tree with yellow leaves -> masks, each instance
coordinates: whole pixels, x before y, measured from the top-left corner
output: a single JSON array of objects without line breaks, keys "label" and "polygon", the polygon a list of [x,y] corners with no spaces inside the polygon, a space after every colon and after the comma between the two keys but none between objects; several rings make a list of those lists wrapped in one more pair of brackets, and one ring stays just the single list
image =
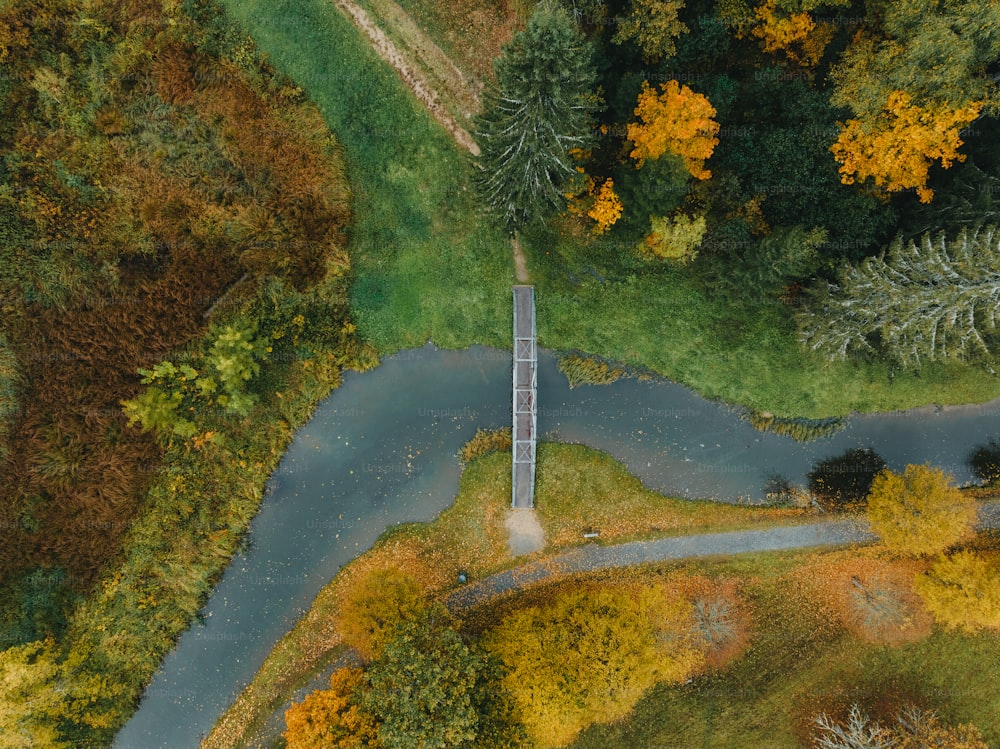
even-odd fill
[{"label": "tree with yellow leaves", "polygon": [[358,749],[377,746],[377,726],[373,718],[359,708],[354,696],[362,685],[364,672],[359,668],[346,668],[335,671],[330,678],[330,689],[313,691],[300,703],[295,703],[285,712],[287,749]]},{"label": "tree with yellow leaves", "polygon": [[61,749],[70,747],[68,742],[62,740],[56,727],[60,718],[64,717],[63,691],[58,688],[59,669],[45,643],[37,641],[0,651],[0,749],[21,749],[25,747],[44,747],[48,749]]},{"label": "tree with yellow leaves", "polygon": [[925,573],[917,577],[915,587],[936,620],[948,627],[974,631],[983,627],[1000,628],[1000,566],[996,558],[988,558],[969,550],[963,550],[950,556],[941,558]]},{"label": "tree with yellow leaves", "polygon": [[593,206],[587,215],[596,222],[594,229],[594,234],[603,234],[621,218],[623,207],[622,202],[614,190],[614,179],[608,178],[602,184],[595,197]]},{"label": "tree with yellow leaves", "polygon": [[717,113],[707,98],[674,80],[661,84],[659,93],[644,80],[634,113],[640,121],[628,124],[627,136],[634,146],[629,156],[635,159],[637,168],[641,168],[646,160],[653,160],[669,152],[681,156],[687,169],[693,177],[704,180],[711,178],[711,172],[704,168],[704,163],[711,155],[718,141],[719,124],[712,119]]},{"label": "tree with yellow leaves", "polygon": [[401,570],[391,569],[370,571],[357,585],[353,586],[340,608],[338,626],[345,642],[358,650],[364,657],[369,658],[376,656],[387,638],[399,623],[416,619],[425,608],[421,587],[415,578]]},{"label": "tree with yellow leaves", "polygon": [[802,60],[792,49],[794,45],[804,46],[816,31],[816,25],[809,13],[801,12],[787,14],[777,13],[777,0],[768,0],[754,10],[758,23],[753,29],[753,35],[762,40],[765,52],[771,53],[784,50],[793,60],[811,65],[817,62],[822,53],[822,46],[818,50],[811,48],[808,54],[804,54]]},{"label": "tree with yellow leaves", "polygon": [[960,130],[976,119],[982,108],[982,102],[974,102],[963,108],[951,108],[946,105],[916,106],[906,92],[897,90],[890,93],[883,110],[872,125],[866,125],[859,119],[848,120],[831,150],[841,166],[842,183],[849,184],[872,177],[876,185],[893,192],[915,188],[921,202],[930,203],[934,192],[926,186],[929,167],[934,160],[940,160],[942,167],[949,168],[954,161],[964,161],[966,156],[957,152],[961,145]]},{"label": "tree with yellow leaves", "polygon": [[676,51],[675,38],[689,31],[688,27],[679,20],[678,13],[684,6],[684,0],[631,0],[628,14],[619,21],[616,32],[612,38],[613,43],[620,45],[633,40],[642,52],[644,58],[647,62],[654,63],[674,55]]},{"label": "tree with yellow leaves", "polygon": [[959,542],[971,537],[977,516],[977,504],[975,499],[956,488],[951,482],[951,478],[939,469],[926,465],[907,465],[902,475],[885,468],[872,482],[867,501],[867,515],[873,529],[887,546],[899,553],[916,556],[940,553]]},{"label": "tree with yellow leaves", "polygon": [[690,217],[682,213],[672,217],[650,217],[651,231],[639,246],[640,254],[649,255],[655,258],[685,263],[694,259],[707,229],[707,223],[704,216]]},{"label": "tree with yellow leaves", "polygon": [[487,646],[505,665],[504,683],[514,699],[529,735],[540,749],[565,745],[590,723],[616,721],[627,715],[644,693],[657,682],[682,680],[704,662],[703,642],[694,635],[693,605],[682,597],[667,597],[659,589],[617,590],[601,587],[574,590],[561,595],[549,605],[525,608],[506,618],[487,638]]}]

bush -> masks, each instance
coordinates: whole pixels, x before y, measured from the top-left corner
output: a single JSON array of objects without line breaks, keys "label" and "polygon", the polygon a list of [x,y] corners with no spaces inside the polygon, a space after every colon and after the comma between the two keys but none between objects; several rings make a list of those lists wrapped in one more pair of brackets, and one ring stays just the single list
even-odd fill
[{"label": "bush", "polygon": [[885,461],[869,447],[864,449],[850,449],[841,455],[820,461],[807,475],[809,489],[824,510],[833,512],[858,509],[863,506],[875,478],[886,466]]},{"label": "bush", "polygon": [[991,484],[1000,479],[1000,444],[992,437],[987,444],[978,446],[971,454],[968,459],[968,464],[977,477],[985,484]]},{"label": "bush", "polygon": [[591,357],[575,354],[560,357],[557,365],[559,370],[566,376],[571,388],[584,384],[601,385],[610,384],[628,375],[623,367],[612,366],[596,357]]}]

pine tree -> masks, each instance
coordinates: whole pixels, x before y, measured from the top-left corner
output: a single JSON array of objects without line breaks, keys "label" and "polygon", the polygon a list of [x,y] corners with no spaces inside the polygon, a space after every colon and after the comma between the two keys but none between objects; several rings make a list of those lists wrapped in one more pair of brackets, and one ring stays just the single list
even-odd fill
[{"label": "pine tree", "polygon": [[510,232],[564,206],[563,186],[576,171],[570,150],[587,148],[592,139],[592,118],[597,109],[597,99],[594,93],[596,77],[591,50],[565,11],[543,2],[535,11],[524,31],[516,34],[495,63],[498,88],[487,95],[483,112],[476,120],[476,135],[482,151],[477,163],[477,185],[490,209]]},{"label": "pine tree", "polygon": [[918,366],[923,360],[962,359],[991,353],[984,334],[994,331],[1000,318],[1000,232],[995,225],[962,232],[953,242],[948,242],[942,232],[934,242],[928,232],[919,243],[897,239],[882,255],[868,259],[859,266],[849,266],[842,271],[839,285],[822,288],[801,315],[801,340],[809,349],[824,352],[831,359],[843,359],[852,351],[875,350],[874,339],[879,338],[886,354],[908,365]]}]

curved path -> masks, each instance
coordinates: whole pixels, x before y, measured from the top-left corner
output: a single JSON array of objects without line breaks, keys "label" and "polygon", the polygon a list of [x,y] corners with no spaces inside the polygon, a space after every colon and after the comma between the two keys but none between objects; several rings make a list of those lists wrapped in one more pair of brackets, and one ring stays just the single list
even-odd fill
[{"label": "curved path", "polygon": [[[202,623],[184,633],[155,676],[135,715],[116,737],[115,749],[194,749],[252,679],[276,642],[291,628],[326,583],[345,564],[372,545],[383,530],[398,523],[431,519],[451,503],[458,489],[460,470],[454,455],[478,430],[510,424],[511,352],[478,347],[459,352],[424,347],[387,357],[379,368],[365,374],[346,372],[343,383],[297,434],[268,485],[267,497],[251,526],[250,544],[229,566],[202,611]],[[539,352],[539,434],[553,441],[580,442],[615,456],[649,488],[674,496],[754,503],[763,500],[770,475],[777,473],[800,485],[815,462],[853,448],[873,446],[894,470],[926,460],[953,473],[960,484],[973,479],[965,460],[971,450],[1000,433],[1000,402],[939,411],[932,408],[905,413],[855,418],[837,435],[806,444],[755,430],[724,405],[706,402],[678,384],[624,380],[607,386],[570,389],[550,353]],[[585,547],[573,553],[605,554],[604,548]]]},{"label": "curved path", "polygon": [[[508,593],[557,577],[606,569],[628,567],[653,562],[841,545],[870,543],[877,539],[864,519],[835,519],[801,525],[676,537],[603,546],[592,544],[574,548],[547,558],[495,574],[454,591],[446,597],[445,604],[452,613],[460,613]],[[264,727],[246,746],[256,749],[269,746],[284,731],[284,714],[293,702],[300,701],[311,691],[326,688],[330,674],[338,668],[361,663],[355,654],[349,652],[317,674],[271,715]],[[979,528],[1000,528],[1000,500],[980,505]]]},{"label": "curved path", "polygon": [[[445,600],[448,609],[456,613],[489,601],[500,595],[552,578],[604,569],[625,567],[654,562],[783,550],[873,542],[877,538],[863,517],[830,520],[800,525],[780,526],[761,529],[673,537],[605,546],[589,545],[574,548],[551,557],[498,573],[452,592]],[[979,529],[1000,528],[1000,501],[981,504],[978,525]]]}]

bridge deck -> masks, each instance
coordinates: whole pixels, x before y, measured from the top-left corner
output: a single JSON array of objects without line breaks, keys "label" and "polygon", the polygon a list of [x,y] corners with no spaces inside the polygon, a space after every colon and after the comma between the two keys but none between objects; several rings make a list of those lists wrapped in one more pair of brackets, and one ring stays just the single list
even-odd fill
[{"label": "bridge deck", "polygon": [[535,465],[537,412],[536,408],[537,366],[535,313],[533,286],[513,286],[514,309],[513,316],[514,351],[513,360],[513,453],[512,476],[512,507],[517,508],[533,508]]}]

